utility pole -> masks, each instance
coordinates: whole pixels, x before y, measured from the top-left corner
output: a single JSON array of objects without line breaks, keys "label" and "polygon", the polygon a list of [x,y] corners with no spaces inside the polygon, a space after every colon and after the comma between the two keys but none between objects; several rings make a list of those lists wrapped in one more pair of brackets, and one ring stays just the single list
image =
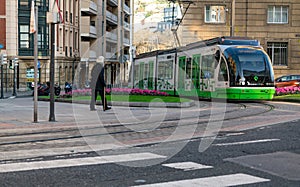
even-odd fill
[{"label": "utility pole", "polygon": [[50,8],[50,12],[47,12],[47,22],[50,26],[50,34],[51,38],[50,42],[51,48],[51,52],[50,59],[51,57],[50,64],[50,109],[49,120],[50,122],[54,122],[55,121],[54,104],[55,100],[54,96],[55,72],[55,24],[62,23],[63,23],[63,19],[60,11],[59,2],[58,0],[50,0],[49,3],[49,7],[50,7],[52,3],[52,7]]},{"label": "utility pole", "polygon": [[34,14],[36,22],[36,26],[35,30],[37,30],[33,33],[34,35],[34,109],[33,120],[36,124],[38,121],[38,87],[37,80],[38,62],[38,26],[38,7],[36,6],[35,5],[34,10],[35,14]]},{"label": "utility pole", "polygon": [[54,109],[55,105],[54,90],[55,67],[55,59],[54,61],[55,55],[55,37],[54,39],[55,33],[55,24],[53,23],[50,24],[51,30],[51,41],[50,39],[51,47],[51,52],[50,69],[50,108],[49,121],[55,121],[55,116]]},{"label": "utility pole", "polygon": [[232,0],[231,9],[231,23],[230,32],[230,36],[234,36],[235,22],[235,0]]}]

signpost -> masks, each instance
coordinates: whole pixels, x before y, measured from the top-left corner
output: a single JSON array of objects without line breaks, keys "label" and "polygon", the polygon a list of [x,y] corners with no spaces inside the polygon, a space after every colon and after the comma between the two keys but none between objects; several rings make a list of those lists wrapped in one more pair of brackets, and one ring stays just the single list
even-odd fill
[{"label": "signpost", "polygon": [[6,64],[7,64],[7,54],[1,54],[1,99],[5,98],[4,97],[3,88],[3,65]]}]

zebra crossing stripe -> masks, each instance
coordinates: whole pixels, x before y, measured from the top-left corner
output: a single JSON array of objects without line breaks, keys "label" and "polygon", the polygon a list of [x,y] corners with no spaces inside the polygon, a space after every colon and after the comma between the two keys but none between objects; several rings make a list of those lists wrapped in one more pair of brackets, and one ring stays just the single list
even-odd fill
[{"label": "zebra crossing stripe", "polygon": [[145,152],[143,153],[135,153],[129,154],[111,155],[107,156],[91,157],[80,158],[66,159],[62,159],[54,160],[42,161],[26,162],[16,163],[0,164],[0,173],[12,172],[21,171],[25,171],[41,169],[59,168],[66,167],[78,166],[93,165],[103,164],[116,163],[124,162],[137,161],[152,159],[161,159],[166,157],[166,156]]},{"label": "zebra crossing stripe", "polygon": [[21,150],[5,152],[0,152],[0,161],[3,160],[24,159],[28,158],[41,157],[48,156],[61,155],[65,155],[77,153],[82,153],[94,151],[95,152],[103,150],[114,149],[121,148],[125,146],[114,144],[101,144],[100,146],[96,145],[88,146],[84,146],[64,147],[57,148],[37,149]]},{"label": "zebra crossing stripe", "polygon": [[162,187],[160,186],[169,187],[180,186],[197,187],[201,186],[202,187],[216,187],[214,186],[222,187],[229,186],[242,185],[266,182],[271,181],[268,179],[262,178],[249,175],[241,173],[226,175],[225,175],[209,177],[184,180],[168,182],[151,184],[141,185],[138,187]]},{"label": "zebra crossing stripe", "polygon": [[178,162],[180,163],[176,163],[164,164],[162,165],[164,166],[172,168],[179,169],[186,171],[196,170],[200,169],[204,169],[213,168],[213,166],[209,166],[196,163],[192,162]]}]

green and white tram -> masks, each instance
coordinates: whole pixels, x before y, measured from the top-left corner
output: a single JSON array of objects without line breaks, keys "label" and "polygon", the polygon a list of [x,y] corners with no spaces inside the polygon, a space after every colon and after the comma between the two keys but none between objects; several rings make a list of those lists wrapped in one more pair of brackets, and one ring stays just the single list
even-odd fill
[{"label": "green and white tram", "polygon": [[183,47],[166,50],[155,51],[137,56],[134,63],[134,84],[137,88],[164,91],[172,95],[197,96],[203,98],[222,98],[234,100],[267,100],[272,99],[275,92],[274,81],[274,74],[270,59],[257,40],[251,40],[246,38],[228,37],[219,37],[190,44]]}]

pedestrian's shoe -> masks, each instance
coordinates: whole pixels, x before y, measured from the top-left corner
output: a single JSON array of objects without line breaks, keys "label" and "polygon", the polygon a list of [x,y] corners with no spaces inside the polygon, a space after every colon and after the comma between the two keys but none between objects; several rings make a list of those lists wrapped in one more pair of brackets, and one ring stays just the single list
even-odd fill
[{"label": "pedestrian's shoe", "polygon": [[94,108],[90,108],[90,111],[96,111],[96,109]]},{"label": "pedestrian's shoe", "polygon": [[112,108],[110,107],[106,107],[105,110],[110,110]]}]

